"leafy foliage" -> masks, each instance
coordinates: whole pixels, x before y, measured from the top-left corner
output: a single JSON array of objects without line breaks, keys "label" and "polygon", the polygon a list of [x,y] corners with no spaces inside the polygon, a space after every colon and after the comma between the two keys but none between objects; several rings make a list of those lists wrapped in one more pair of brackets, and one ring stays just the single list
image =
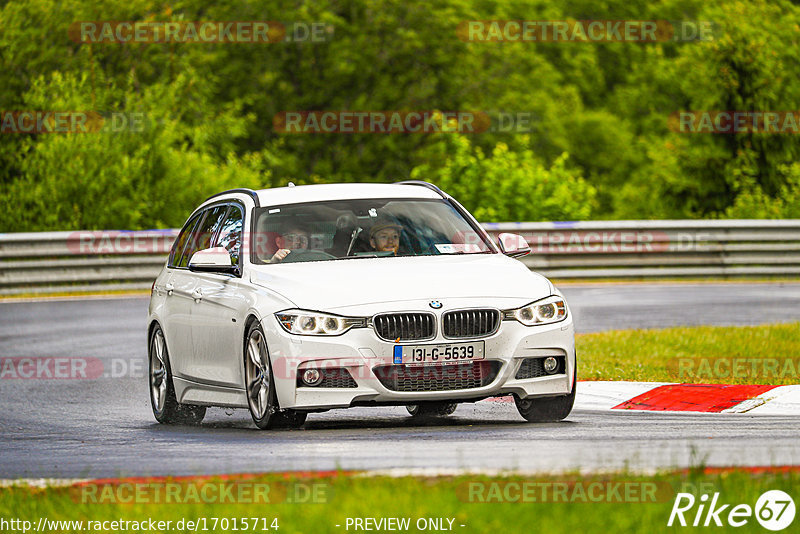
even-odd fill
[{"label": "leafy foliage", "polygon": [[[624,1],[554,0],[343,0],[205,3],[194,0],[178,0],[168,5],[154,0],[99,0],[90,4],[68,0],[13,0],[0,3],[0,110],[66,110],[144,113],[148,126],[141,132],[0,136],[0,231],[180,226],[190,209],[207,196],[230,186],[271,187],[285,184],[362,181],[388,182],[414,177],[433,181],[458,198],[484,220],[537,220],[602,218],[797,217],[800,144],[796,135],[766,134],[713,135],[677,133],[668,127],[669,114],[682,110],[792,110],[800,99],[800,8],[788,0],[632,0]],[[281,134],[272,127],[274,115],[291,110],[480,110],[530,113],[535,119],[529,133],[493,131],[467,136],[452,134]],[[715,22],[713,41],[639,43],[463,42],[455,31],[462,20],[690,20]],[[77,43],[68,38],[71,23],[90,20],[147,21],[271,20],[324,24],[325,42],[231,43]]]},{"label": "leafy foliage", "polygon": [[435,183],[455,197],[480,220],[488,221],[501,220],[512,221],[575,220],[588,218],[595,204],[596,189],[580,177],[579,173],[566,167],[568,156],[565,152],[547,169],[529,148],[511,151],[505,143],[498,143],[487,157],[480,148],[473,148],[467,137],[445,137],[432,153],[430,159],[435,162],[421,165],[412,170],[411,177]]}]

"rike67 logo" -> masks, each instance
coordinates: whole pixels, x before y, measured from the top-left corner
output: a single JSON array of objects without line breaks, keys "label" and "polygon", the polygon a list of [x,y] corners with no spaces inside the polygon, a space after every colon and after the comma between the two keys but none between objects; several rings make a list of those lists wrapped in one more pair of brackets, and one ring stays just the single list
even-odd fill
[{"label": "rike67 logo", "polygon": [[741,527],[747,524],[754,516],[758,523],[767,530],[778,531],[785,529],[793,522],[796,512],[794,500],[785,492],[778,490],[770,490],[760,496],[753,507],[747,504],[740,504],[734,505],[722,503],[718,492],[714,493],[709,502],[709,494],[704,494],[697,500],[693,494],[687,493],[678,493],[675,500],[667,525],[694,526]]}]

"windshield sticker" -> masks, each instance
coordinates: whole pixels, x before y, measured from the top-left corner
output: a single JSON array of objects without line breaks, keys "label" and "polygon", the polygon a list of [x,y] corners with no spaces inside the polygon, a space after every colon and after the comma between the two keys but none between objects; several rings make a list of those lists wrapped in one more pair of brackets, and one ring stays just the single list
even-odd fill
[{"label": "windshield sticker", "polygon": [[480,252],[481,248],[476,244],[449,244],[443,243],[441,244],[436,244],[434,245],[439,253],[447,254],[458,253],[469,253]]}]

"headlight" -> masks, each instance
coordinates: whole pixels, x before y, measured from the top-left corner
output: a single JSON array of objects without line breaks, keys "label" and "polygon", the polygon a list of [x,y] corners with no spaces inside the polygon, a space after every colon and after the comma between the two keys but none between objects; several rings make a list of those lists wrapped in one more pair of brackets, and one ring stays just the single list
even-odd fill
[{"label": "headlight", "polygon": [[347,317],[313,311],[291,309],[275,313],[276,318],[285,331],[293,334],[308,335],[334,336],[342,334],[351,328],[366,326],[366,318]]},{"label": "headlight", "polygon": [[525,325],[531,326],[554,323],[564,320],[567,316],[567,309],[565,300],[562,297],[552,296],[519,308],[511,310],[505,310],[503,313],[503,320],[516,320]]}]

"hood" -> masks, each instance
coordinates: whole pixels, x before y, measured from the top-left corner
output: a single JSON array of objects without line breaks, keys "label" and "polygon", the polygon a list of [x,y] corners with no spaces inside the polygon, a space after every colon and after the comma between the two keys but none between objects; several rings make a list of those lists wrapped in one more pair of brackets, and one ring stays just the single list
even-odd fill
[{"label": "hood", "polygon": [[499,254],[475,254],[456,256],[431,256],[388,258],[367,258],[253,266],[251,277],[253,283],[277,292],[292,301],[298,308],[329,311],[345,307],[404,301],[451,299],[497,299],[505,302],[530,301],[549,296],[554,288],[545,277],[532,272],[521,262]]}]

